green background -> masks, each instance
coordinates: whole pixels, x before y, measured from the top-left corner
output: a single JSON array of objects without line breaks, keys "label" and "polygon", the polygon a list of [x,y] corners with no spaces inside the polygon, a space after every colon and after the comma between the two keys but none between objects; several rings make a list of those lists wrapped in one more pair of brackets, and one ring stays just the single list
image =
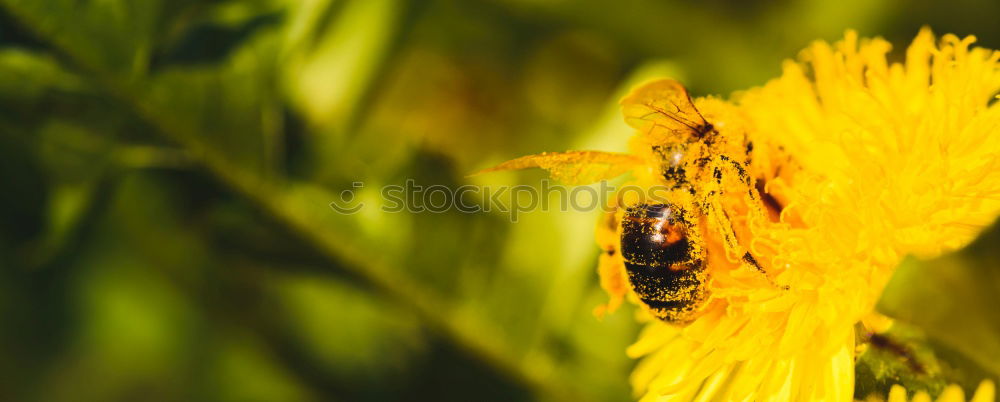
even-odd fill
[{"label": "green background", "polygon": [[[993,1],[786,1],[350,0],[169,1],[165,0],[0,0],[0,383],[0,401],[629,400],[627,377],[634,364],[623,352],[639,330],[629,306],[599,322],[591,310],[606,299],[596,280],[595,211],[537,211],[521,215],[515,225],[505,213],[381,213],[379,187],[412,180],[419,185],[538,185],[542,172],[524,172],[465,177],[471,172],[523,154],[571,149],[623,150],[630,132],[617,117],[616,100],[633,84],[647,77],[668,76],[682,80],[695,95],[720,94],[758,85],[779,74],[781,62],[815,39],[837,40],[848,27],[892,41],[896,59],[921,26],[928,25],[938,33],[976,34],[981,45],[1000,49],[1000,3]],[[901,382],[933,391],[954,380],[969,388],[984,377],[1000,374],[997,255],[995,235],[981,239],[979,249],[931,262],[907,261],[879,308],[912,324],[898,327],[894,336],[925,363],[925,373],[914,372],[904,356],[883,350],[861,356],[858,396]],[[355,215],[337,214],[327,206],[355,181],[365,183],[355,197],[366,206]],[[477,206],[487,202],[473,194],[462,200]]]}]

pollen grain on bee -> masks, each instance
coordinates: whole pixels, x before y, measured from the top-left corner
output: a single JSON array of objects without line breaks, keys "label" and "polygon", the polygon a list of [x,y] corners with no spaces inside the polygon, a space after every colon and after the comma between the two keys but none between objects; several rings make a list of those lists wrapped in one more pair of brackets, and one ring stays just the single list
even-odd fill
[{"label": "pollen grain on bee", "polygon": [[498,186],[464,184],[456,185],[434,184],[419,184],[413,179],[407,179],[404,183],[379,186],[367,186],[362,182],[355,182],[348,188],[336,193],[338,197],[328,204],[335,213],[349,215],[368,210],[378,213],[457,213],[476,214],[481,213],[507,215],[512,222],[517,222],[523,214],[537,212],[586,212],[595,211],[612,212],[626,200],[630,203],[658,204],[667,202],[666,195],[671,189],[665,186],[642,187],[634,185],[616,186],[603,181],[589,185],[567,186],[544,180],[537,186],[526,185]]}]

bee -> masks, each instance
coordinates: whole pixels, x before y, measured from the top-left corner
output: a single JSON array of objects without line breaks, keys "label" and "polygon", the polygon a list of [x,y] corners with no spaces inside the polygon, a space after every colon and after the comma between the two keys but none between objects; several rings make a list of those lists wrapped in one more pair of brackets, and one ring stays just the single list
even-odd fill
[{"label": "bee", "polygon": [[762,201],[758,191],[759,185],[749,175],[753,145],[744,134],[728,132],[725,136],[696,108],[685,88],[676,80],[659,80],[640,86],[620,102],[625,121],[639,133],[642,156],[591,151],[577,151],[532,155],[512,160],[485,171],[539,167],[549,170],[554,178],[574,184],[586,183],[614,177],[627,171],[652,172],[654,184],[666,187],[668,196],[664,199],[627,202],[620,199],[618,204],[598,226],[598,242],[604,251],[599,270],[603,273],[624,268],[630,289],[653,316],[672,324],[682,325],[697,319],[710,298],[707,237],[720,240],[729,260],[768,276],[751,252],[741,244],[726,208],[725,197],[743,197],[750,215],[766,216],[764,210],[770,204]]}]

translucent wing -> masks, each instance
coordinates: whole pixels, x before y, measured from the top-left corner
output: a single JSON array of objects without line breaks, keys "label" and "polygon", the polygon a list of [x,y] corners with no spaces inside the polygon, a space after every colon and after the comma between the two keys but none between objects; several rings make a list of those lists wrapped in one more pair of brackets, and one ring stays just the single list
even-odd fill
[{"label": "translucent wing", "polygon": [[587,184],[616,177],[626,172],[641,163],[640,159],[632,155],[594,151],[570,151],[566,152],[549,152],[517,158],[478,172],[473,175],[499,171],[532,168],[541,168],[549,171],[552,178],[567,184]]},{"label": "translucent wing", "polygon": [[667,140],[685,140],[692,136],[701,137],[713,129],[694,106],[686,89],[679,82],[672,80],[658,80],[644,85],[636,89],[621,101],[622,111],[626,123],[643,133]]}]

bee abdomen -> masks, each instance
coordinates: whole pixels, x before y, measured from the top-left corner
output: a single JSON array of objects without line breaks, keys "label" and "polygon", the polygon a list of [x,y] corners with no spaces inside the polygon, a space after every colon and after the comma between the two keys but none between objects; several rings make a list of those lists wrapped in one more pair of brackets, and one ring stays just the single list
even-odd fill
[{"label": "bee abdomen", "polygon": [[663,320],[675,323],[688,322],[694,318],[709,295],[706,283],[708,278],[700,255],[687,233],[689,225],[684,219],[683,212],[675,206],[663,204],[645,204],[627,208],[622,224],[621,248],[629,281],[635,293],[654,315]]},{"label": "bee abdomen", "polygon": [[691,321],[709,295],[709,291],[705,285],[708,279],[703,267],[699,266],[684,270],[674,270],[663,267],[652,267],[644,265],[626,262],[625,265],[629,281],[640,301],[646,305],[653,314],[664,321],[680,323]]}]

